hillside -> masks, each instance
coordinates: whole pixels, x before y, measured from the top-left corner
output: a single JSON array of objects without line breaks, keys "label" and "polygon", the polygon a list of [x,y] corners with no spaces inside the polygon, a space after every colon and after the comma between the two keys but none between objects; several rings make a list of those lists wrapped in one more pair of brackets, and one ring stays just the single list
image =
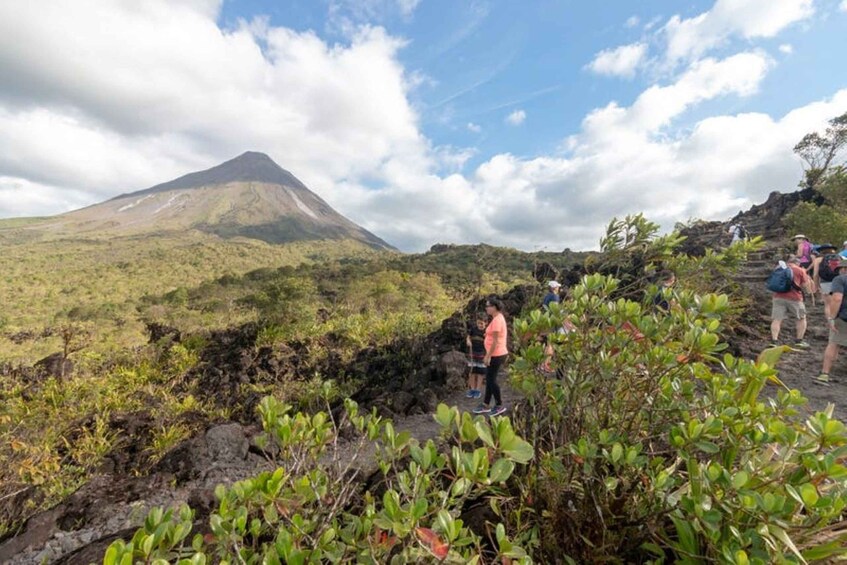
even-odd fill
[{"label": "hillside", "polygon": [[108,201],[54,217],[26,222],[18,220],[0,221],[0,240],[16,240],[107,239],[175,234],[193,230],[227,239],[242,237],[273,243],[320,240],[355,240],[376,249],[393,249],[390,245],[339,214],[295,177],[263,153],[247,152],[240,156],[207,170],[189,174],[144,190],[122,195]]},{"label": "hillside", "polygon": [[[801,547],[814,547],[815,519],[794,506],[750,510],[744,497],[788,497],[787,485],[811,498],[808,475],[786,470],[819,465],[834,453],[815,439],[816,426],[826,426],[834,441],[843,442],[824,406],[834,400],[838,417],[843,404],[831,391],[813,388],[807,377],[825,337],[818,326],[810,330],[813,352],[786,351],[779,365],[781,381],[799,389],[789,394],[777,386],[750,388],[768,372],[751,361],[766,345],[763,280],[771,263],[785,250],[786,217],[809,193],[776,195],[738,217],[761,242],[725,247],[727,222],[693,222],[679,235],[658,236],[658,226],[639,216],[611,222],[603,254],[529,253],[487,246],[436,245],[425,254],[331,258],[225,276],[137,300],[150,337],[147,346],[104,354],[77,353],[72,373],[57,379],[29,367],[7,372],[2,391],[9,412],[0,422],[1,456],[0,495],[10,501],[0,519],[0,557],[25,563],[98,561],[113,540],[130,538],[150,508],[188,503],[196,513],[183,513],[181,528],[202,534],[193,543],[205,552],[227,551],[218,517],[236,524],[246,512],[255,522],[237,536],[265,552],[275,532],[286,532],[288,505],[324,524],[327,511],[343,524],[354,523],[361,504],[376,505],[380,525],[342,543],[361,543],[386,561],[392,549],[378,542],[389,527],[419,562],[432,561],[416,551],[425,530],[390,524],[391,500],[366,493],[399,488],[402,505],[425,513],[409,520],[446,536],[442,480],[471,480],[474,497],[450,496],[446,506],[464,536],[477,536],[482,546],[447,548],[455,556],[498,551],[489,523],[506,522],[509,534],[547,563],[564,545],[577,562],[593,562],[598,555],[626,556],[625,562],[643,562],[649,553],[692,554],[694,546],[677,549],[677,534],[657,539],[652,531],[674,531],[675,524],[726,521],[749,537],[769,517],[800,525],[791,530]],[[477,401],[465,398],[465,323],[483,309],[481,298],[490,291],[501,293],[512,328],[509,338],[514,358],[504,393],[512,420],[472,420],[468,412]],[[542,370],[538,335],[561,325],[564,315],[576,323],[577,331],[551,339],[561,380]],[[704,518],[669,494],[687,492],[697,472],[718,508]],[[575,286],[564,309],[540,313],[541,281],[556,277]],[[657,269],[674,269],[678,283],[669,313],[651,307]],[[511,507],[544,509],[536,534],[523,532],[523,518],[483,510],[506,499]],[[826,505],[847,499],[844,481],[822,477],[815,488]],[[298,496],[312,496],[298,487],[305,472],[331,492],[306,510]],[[345,409],[345,397],[372,411],[363,435]],[[436,489],[424,496],[409,491],[405,472]],[[285,466],[286,495],[264,492]],[[533,455],[563,465],[522,467]],[[161,518],[153,510],[144,535],[154,535]],[[787,466],[772,457],[776,444],[784,446]],[[708,536],[697,534],[713,554],[721,547]],[[176,557],[181,550],[160,546],[155,555]],[[476,448],[495,432],[494,451]],[[747,541],[751,553],[775,555]],[[477,463],[484,451],[501,459]],[[600,531],[591,511],[603,513]],[[459,407],[455,418],[442,401]],[[319,542],[304,537],[303,548]]]},{"label": "hillside", "polygon": [[32,363],[58,349],[57,329],[68,324],[86,324],[95,351],[108,351],[143,344],[146,335],[138,310],[141,299],[191,287],[226,275],[235,276],[260,268],[275,268],[345,258],[368,258],[383,253],[394,254],[391,246],[337,213],[294,176],[261,153],[249,152],[215,167],[55,217],[0,219],[0,241],[5,249],[0,259],[0,293],[6,306],[0,314],[0,362]]}]

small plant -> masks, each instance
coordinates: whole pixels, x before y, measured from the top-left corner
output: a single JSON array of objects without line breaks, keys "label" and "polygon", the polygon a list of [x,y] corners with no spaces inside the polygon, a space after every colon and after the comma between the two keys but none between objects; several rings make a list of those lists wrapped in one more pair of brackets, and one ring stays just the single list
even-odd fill
[{"label": "small plant", "polygon": [[[492,507],[499,510],[502,494],[516,467],[532,460],[533,447],[516,435],[506,417],[485,421],[441,404],[435,417],[449,441],[441,450],[431,440],[422,445],[374,413],[361,415],[356,404],[347,399],[342,417],[336,421],[327,413],[291,413],[291,408],[269,397],[262,401],[259,409],[265,434],[259,443],[276,445],[276,460],[285,466],[215,491],[220,505],[210,518],[206,537],[195,536],[190,549],[184,546],[193,514],[185,507],[177,514],[156,509],[130,542],[117,541],[109,547],[104,562],[110,564],[182,559],[181,563],[232,562],[247,563],[317,563],[321,562],[408,563],[480,563],[484,552],[511,563],[530,563],[526,553],[511,541],[504,523],[492,524],[493,534],[484,546],[481,532],[471,532],[459,516],[468,500],[489,500]],[[359,462],[373,442],[382,479],[381,497],[362,490]],[[347,442],[340,440],[340,433],[355,438]]]}]

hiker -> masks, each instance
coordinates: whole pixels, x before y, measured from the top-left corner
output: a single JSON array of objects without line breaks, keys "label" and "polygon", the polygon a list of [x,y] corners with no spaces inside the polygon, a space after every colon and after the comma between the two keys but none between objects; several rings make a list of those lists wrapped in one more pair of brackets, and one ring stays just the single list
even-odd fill
[{"label": "hiker", "polygon": [[812,245],[806,236],[802,234],[797,234],[791,239],[797,244],[795,255],[799,258],[800,262],[799,264],[801,268],[808,269],[812,262],[812,258],[811,254],[812,250]]},{"label": "hiker", "polygon": [[673,300],[669,301],[668,298],[668,291],[675,285],[676,281],[675,273],[671,271],[661,271],[657,278],[657,283],[659,287],[659,290],[653,299],[653,305],[660,311],[666,313],[670,310]]},{"label": "hiker", "polygon": [[813,260],[812,269],[812,276],[816,290],[819,290],[823,299],[825,307],[829,305],[832,282],[837,275],[837,266],[842,258],[838,253],[834,245],[826,243],[820,245],[818,249],[818,256]]},{"label": "hiker", "polygon": [[[542,365],[542,371],[548,374],[554,372],[551,364],[554,353],[554,349],[552,344],[548,339],[545,343],[545,360]],[[560,326],[555,333],[561,335],[566,335],[576,330],[576,326],[570,321],[569,317],[564,317]],[[564,371],[562,367],[556,369],[557,377],[561,379],[564,375]]]},{"label": "hiker", "polygon": [[[473,414],[486,414],[494,416],[506,413],[506,408],[502,405],[501,391],[497,381],[498,372],[505,362],[508,356],[507,341],[507,325],[503,314],[504,306],[500,299],[492,295],[486,302],[486,310],[492,319],[485,331],[485,338],[484,342],[486,351],[484,362],[486,366],[486,387],[483,403],[473,410]],[[490,407],[492,396],[495,402],[494,406]]]},{"label": "hiker", "polygon": [[554,303],[560,303],[560,298],[559,291],[561,284],[554,280],[548,281],[548,293],[544,298],[542,304],[542,308],[544,309],[548,308],[549,304]]},{"label": "hiker", "polygon": [[468,347],[469,361],[468,366],[470,367],[468,381],[469,389],[465,397],[475,399],[482,396],[481,390],[484,377],[486,373],[486,367],[484,360],[486,355],[485,344],[485,338],[486,322],[483,314],[479,312],[473,325],[469,325],[466,341]]},{"label": "hiker", "polygon": [[787,262],[781,261],[768,280],[768,289],[774,292],[772,303],[772,320],[771,324],[772,346],[777,346],[782,322],[789,314],[795,318],[796,336],[795,347],[806,349],[810,346],[804,339],[807,326],[805,305],[804,305],[802,289],[811,292],[811,281],[806,272],[800,265],[800,257],[792,256]]},{"label": "hiker", "polygon": [[832,380],[829,374],[839,353],[839,347],[847,344],[847,308],[847,304],[844,300],[844,296],[847,291],[847,259],[841,259],[836,268],[837,276],[832,280],[830,303],[825,309],[829,333],[829,339],[824,354],[821,374],[812,379],[815,383],[829,386]]},{"label": "hiker", "polygon": [[842,249],[840,252],[841,257],[847,258],[847,241],[845,241],[844,240]]},{"label": "hiker", "polygon": [[740,242],[745,241],[748,237],[747,231],[741,223],[739,222],[729,226],[727,233],[731,235],[732,239],[730,245],[733,245]]}]

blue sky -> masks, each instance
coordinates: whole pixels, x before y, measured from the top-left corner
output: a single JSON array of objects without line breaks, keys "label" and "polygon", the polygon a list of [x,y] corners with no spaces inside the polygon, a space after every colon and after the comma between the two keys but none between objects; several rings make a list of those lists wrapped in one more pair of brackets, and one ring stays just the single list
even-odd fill
[{"label": "blue sky", "polygon": [[[556,153],[565,137],[576,132],[583,117],[594,108],[613,100],[628,104],[657,77],[643,74],[629,78],[599,76],[585,68],[601,50],[647,38],[674,13],[688,19],[709,10],[715,2],[641,1],[606,0],[599,10],[591,3],[562,0],[544,0],[528,2],[469,0],[422,0],[410,16],[388,2],[378,5],[378,17],[360,18],[341,7],[339,11],[352,22],[382,25],[391,33],[409,41],[398,56],[409,72],[420,73],[424,82],[410,97],[420,113],[422,131],[438,145],[470,146],[479,151],[468,163],[477,165],[493,154],[508,152],[523,156]],[[847,46],[847,14],[838,14],[838,2],[818,2],[819,13],[808,21],[789,26],[777,36],[747,43],[765,50],[779,61],[756,95],[742,99],[724,98],[693,111],[679,122],[683,127],[706,115],[722,112],[760,111],[775,115],[828,95],[847,85],[847,66],[842,53]],[[346,34],[330,16],[330,2],[309,0],[278,2],[267,0],[225,0],[220,17],[222,26],[236,26],[238,21],[266,15],[273,25],[313,31],[330,42],[347,42]],[[524,110],[527,116],[521,128],[510,126],[503,119],[515,110]],[[744,40],[729,42],[713,54],[732,54]],[[779,45],[791,45],[791,55],[779,52]],[[467,129],[468,122],[483,128],[478,133]]]},{"label": "blue sky", "polygon": [[139,4],[103,4],[95,0],[0,5],[0,74],[10,79],[0,83],[0,216],[55,214],[214,165],[247,150],[265,151],[342,213],[405,250],[422,250],[437,242],[487,242],[527,249],[594,248],[609,218],[642,211],[667,229],[691,217],[722,219],[765,199],[771,190],[792,190],[803,171],[791,148],[801,136],[847,110],[847,64],[842,60],[847,32],[847,0],[747,0],[608,2],[456,0],[152,0]]}]

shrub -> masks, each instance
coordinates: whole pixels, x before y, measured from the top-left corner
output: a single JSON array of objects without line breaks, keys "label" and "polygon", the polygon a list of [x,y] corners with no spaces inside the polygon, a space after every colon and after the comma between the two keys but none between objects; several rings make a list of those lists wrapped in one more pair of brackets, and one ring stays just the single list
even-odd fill
[{"label": "shrub", "polygon": [[[798,561],[846,552],[835,543],[822,544],[817,537],[839,518],[847,500],[847,469],[839,462],[847,452],[844,425],[833,419],[831,409],[802,420],[797,409],[806,399],[777,380],[774,367],[782,349],[767,350],[756,364],[720,354],[725,347],[718,336],[729,301],[726,295],[697,295],[689,291],[677,291],[670,313],[655,312],[651,303],[609,298],[618,291],[618,280],[593,274],[573,289],[573,301],[544,313],[537,311],[515,323],[515,332],[524,345],[513,365],[513,382],[527,397],[527,408],[516,421],[515,430],[534,444],[537,454],[531,465],[516,472],[521,498],[512,515],[512,530],[524,523],[525,535],[516,538],[543,563],[567,557],[567,562],[703,562],[766,563]],[[553,351],[552,366],[561,376],[552,380],[537,371],[546,354],[532,337],[559,327],[567,319],[577,329],[567,334],[549,333]],[[767,400],[759,394],[768,381],[777,387]],[[525,513],[532,503],[536,512]]]},{"label": "shrub", "polygon": [[[220,505],[209,521],[210,535],[197,535],[187,544],[194,514],[185,506],[177,513],[154,509],[130,542],[115,541],[106,552],[105,565],[175,559],[190,565],[209,562],[268,563],[437,563],[480,563],[484,552],[504,561],[530,563],[524,552],[509,541],[504,523],[494,524],[491,544],[484,542],[479,532],[472,532],[460,516],[468,500],[487,499],[497,509],[503,488],[517,466],[532,458],[532,447],[514,434],[508,418],[476,419],[441,404],[436,417],[449,439],[440,450],[432,440],[421,445],[406,432],[396,432],[391,422],[372,414],[360,415],[357,405],[348,399],[343,416],[337,421],[327,412],[292,414],[290,408],[268,397],[259,406],[265,434],[261,444],[273,447],[279,468],[226,488],[220,486],[215,490]],[[380,479],[378,486],[364,492],[359,462],[375,447]],[[345,443],[338,437],[351,434],[356,438]]]}]

